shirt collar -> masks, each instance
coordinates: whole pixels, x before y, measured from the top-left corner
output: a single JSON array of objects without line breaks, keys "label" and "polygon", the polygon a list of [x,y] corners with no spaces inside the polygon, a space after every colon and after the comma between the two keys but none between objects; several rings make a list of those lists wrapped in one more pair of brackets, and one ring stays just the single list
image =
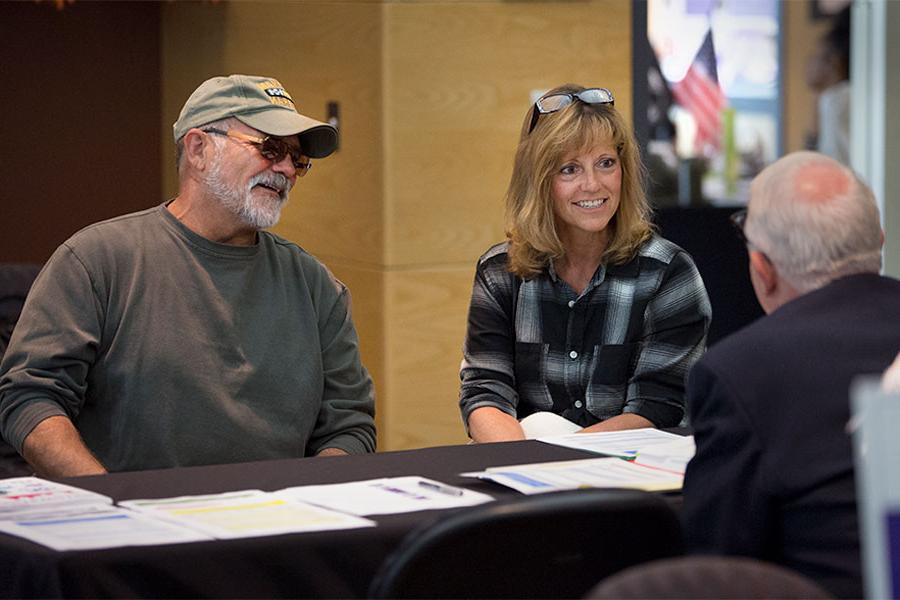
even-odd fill
[{"label": "shirt collar", "polygon": [[[606,265],[602,262],[596,270],[591,279],[585,291],[588,291],[601,284],[605,279],[607,272]],[[547,269],[549,276],[554,283],[558,283],[559,277],[555,268],[552,257],[549,261]]]}]

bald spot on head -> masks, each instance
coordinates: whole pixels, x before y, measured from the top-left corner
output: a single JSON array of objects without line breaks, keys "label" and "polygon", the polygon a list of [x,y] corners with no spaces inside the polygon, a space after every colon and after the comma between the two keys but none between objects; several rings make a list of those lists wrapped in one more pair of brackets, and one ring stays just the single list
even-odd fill
[{"label": "bald spot on head", "polygon": [[798,167],[793,175],[793,192],[792,197],[798,201],[812,203],[822,203],[830,201],[836,196],[842,196],[850,193],[853,181],[846,169],[836,168],[836,165],[825,162],[811,162]]},{"label": "bald spot on head", "polygon": [[878,273],[881,267],[881,247],[883,239],[879,211],[872,192],[848,167],[822,154],[805,151],[788,154],[766,167],[753,181],[744,232],[754,246],[778,266],[779,273],[796,289],[805,293],[836,278],[856,273]]}]

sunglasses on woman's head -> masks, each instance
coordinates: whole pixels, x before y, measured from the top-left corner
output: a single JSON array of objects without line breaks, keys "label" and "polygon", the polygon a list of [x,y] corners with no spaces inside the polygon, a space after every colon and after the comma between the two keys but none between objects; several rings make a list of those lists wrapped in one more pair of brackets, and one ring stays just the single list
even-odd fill
[{"label": "sunglasses on woman's head", "polygon": [[614,105],[614,98],[612,92],[605,88],[591,88],[578,92],[566,92],[556,93],[544,96],[537,100],[533,109],[531,122],[528,131],[529,134],[533,131],[541,114],[546,114],[556,112],[578,100],[586,104],[605,104]]}]

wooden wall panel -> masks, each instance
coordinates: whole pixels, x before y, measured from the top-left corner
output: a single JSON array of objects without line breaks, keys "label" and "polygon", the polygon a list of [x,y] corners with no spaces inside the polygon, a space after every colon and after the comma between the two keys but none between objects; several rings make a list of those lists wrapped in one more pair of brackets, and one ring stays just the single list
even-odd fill
[{"label": "wooden wall panel", "polygon": [[387,265],[468,264],[502,233],[502,196],[507,184],[519,130],[530,101],[530,91],[568,82],[610,86],[617,94],[618,103],[629,116],[631,80],[629,1],[607,0],[596,2],[395,3],[385,6],[385,126],[388,131],[386,204],[389,217],[386,245]]},{"label": "wooden wall panel", "polygon": [[163,142],[161,152],[164,177],[163,184],[165,197],[172,199],[178,192],[178,179],[174,156],[173,124],[177,119],[183,104],[200,83],[214,75],[227,74],[224,62],[225,27],[230,17],[230,3],[190,2],[175,3],[167,2],[161,4],[162,13],[161,40],[161,64],[160,91],[162,106],[161,132]]},{"label": "wooden wall panel", "polygon": [[463,443],[467,440],[458,410],[459,371],[473,271],[462,268],[430,269],[420,269],[387,273],[386,331],[388,335],[388,357],[387,401],[383,420],[385,449],[395,449]]},{"label": "wooden wall panel", "polygon": [[576,2],[390,3],[385,8],[385,101],[386,320],[387,346],[385,422],[386,448],[395,449],[465,442],[466,438],[458,411],[459,367],[475,261],[491,244],[503,239],[503,195],[509,180],[520,127],[529,105],[531,91],[570,82],[611,87],[617,95],[617,104],[631,118],[630,2],[626,1]]}]

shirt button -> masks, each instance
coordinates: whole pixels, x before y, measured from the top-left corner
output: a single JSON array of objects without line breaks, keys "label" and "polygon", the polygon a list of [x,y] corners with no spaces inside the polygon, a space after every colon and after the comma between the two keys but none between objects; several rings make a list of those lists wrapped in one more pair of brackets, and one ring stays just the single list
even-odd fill
[{"label": "shirt button", "polygon": [[575,305],[575,301],[574,300],[570,300],[568,303],[568,307],[571,308]]},{"label": "shirt button", "polygon": [[575,407],[578,408],[582,408],[583,404],[584,403],[580,400],[576,400],[574,403]]},{"label": "shirt button", "polygon": [[569,354],[570,358],[575,359],[578,357],[578,353],[576,351],[572,350]]}]

